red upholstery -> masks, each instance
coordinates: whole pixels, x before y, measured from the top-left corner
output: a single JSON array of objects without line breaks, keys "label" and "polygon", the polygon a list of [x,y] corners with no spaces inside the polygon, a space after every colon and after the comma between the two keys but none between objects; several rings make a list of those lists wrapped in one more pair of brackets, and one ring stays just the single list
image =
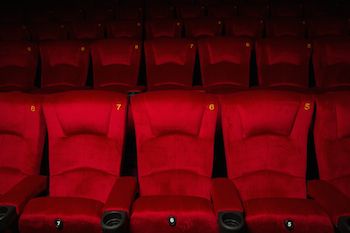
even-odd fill
[{"label": "red upholstery", "polygon": [[283,86],[303,88],[307,88],[309,84],[309,62],[311,54],[311,44],[302,39],[294,38],[272,38],[270,39],[264,39],[257,41],[256,48],[259,83],[262,86]]},{"label": "red upholstery", "polygon": [[11,40],[9,41],[29,40],[30,38],[30,34],[28,29],[27,26],[19,24],[0,24],[0,40]]},{"label": "red upholstery", "polygon": [[195,39],[206,37],[219,36],[222,34],[223,26],[223,21],[219,19],[208,17],[202,17],[204,18],[190,19],[185,21],[185,31],[186,37],[191,38],[197,38]]},{"label": "red upholstery", "polygon": [[30,27],[31,31],[32,39],[35,41],[58,40],[64,40],[68,38],[68,35],[66,25],[62,24],[48,23],[38,23],[40,24],[35,24]]},{"label": "red upholstery", "polygon": [[251,233],[262,232],[288,232],[284,225],[285,219],[294,221],[294,232],[302,233],[307,232],[327,232],[332,233],[333,229],[327,215],[311,200],[306,199],[306,187],[305,183],[307,144],[307,137],[314,108],[313,100],[310,96],[294,92],[290,92],[259,90],[254,90],[221,96],[222,124],[228,173],[228,177],[236,186],[243,201],[246,216],[247,228]]},{"label": "red upholstery", "polygon": [[342,18],[332,17],[321,17],[317,18],[313,18],[307,21],[308,27],[308,36],[311,38],[319,37],[332,36],[345,36],[349,34],[347,20]]},{"label": "red upholstery", "polygon": [[271,12],[271,17],[301,17],[303,13],[303,9],[302,4],[301,4],[296,1],[275,1],[271,3],[270,13]]},{"label": "red upholstery", "polygon": [[0,91],[23,90],[27,90],[34,87],[34,83],[36,75],[37,62],[38,56],[38,49],[32,44],[28,42],[15,41],[9,42],[11,41],[5,42],[0,42]]},{"label": "red upholstery", "polygon": [[[123,182],[123,178],[119,178],[124,141],[127,99],[125,95],[113,92],[91,91],[72,91],[47,96],[44,105],[44,111],[49,134],[50,188],[50,196],[32,200],[26,207],[19,222],[20,233],[56,232],[55,219],[62,219],[64,232],[83,232],[100,233],[102,229],[100,225],[102,213],[105,207],[109,209],[109,205],[115,210],[119,210],[118,202],[114,201],[119,199],[127,201],[131,201],[134,194],[136,182],[132,177]],[[120,209],[122,210],[131,203],[121,203]]]},{"label": "red upholstery", "polygon": [[[140,189],[140,197],[134,204],[131,217],[131,233],[169,232],[190,233],[195,232],[212,233],[217,232],[216,220],[211,201],[211,178],[213,161],[214,139],[218,106],[216,100],[213,96],[194,91],[159,91],[137,95],[132,98],[132,109],[135,125],[138,156],[138,173]],[[176,226],[169,226],[168,219],[171,215],[176,218]]]},{"label": "red upholstery", "polygon": [[249,17],[235,17],[233,18],[225,21],[225,29],[226,35],[231,36],[248,37],[253,39],[262,37],[262,35],[264,27],[264,22],[261,18]]},{"label": "red upholstery", "polygon": [[179,6],[176,8],[177,12],[177,17],[180,19],[191,19],[203,17],[205,14],[205,8],[204,6],[196,5],[181,5],[183,6]]},{"label": "red upholstery", "polygon": [[164,5],[154,5],[146,9],[146,18],[149,19],[169,19],[174,18],[174,7],[166,4]]},{"label": "red upholstery", "polygon": [[109,22],[106,27],[107,31],[107,37],[110,38],[131,38],[140,40],[142,37],[142,25],[141,21],[135,20],[119,20],[117,21]]},{"label": "red upholstery", "polygon": [[319,39],[314,42],[314,47],[313,60],[314,70],[315,74],[316,86],[324,88],[330,88],[344,86],[350,86],[350,81],[349,77],[350,71],[349,67],[350,61],[349,57],[350,49],[350,40],[347,38],[333,38],[331,39]]},{"label": "red upholstery", "polygon": [[215,17],[221,19],[227,19],[233,17],[237,15],[237,6],[232,4],[222,4],[218,5],[210,6],[208,8],[208,15],[211,17]]},{"label": "red upholstery", "polygon": [[46,186],[46,178],[38,176],[40,171],[40,166],[44,141],[45,129],[42,113],[41,104],[41,97],[21,93],[14,92],[10,93],[0,93],[0,105],[1,109],[0,120],[0,136],[1,152],[0,175],[1,179],[0,186],[0,205],[9,205],[17,207],[17,213],[22,212],[23,207],[30,198],[34,197],[44,190]]},{"label": "red upholstery", "polygon": [[217,37],[215,38],[211,38],[203,39],[198,42],[199,56],[200,61],[203,85],[205,89],[211,92],[215,92],[222,93],[224,89],[233,89],[241,87],[249,87],[250,67],[250,57],[252,49],[252,42],[246,39],[234,38]]},{"label": "red upholstery", "polygon": [[76,22],[71,24],[69,34],[70,39],[77,40],[84,40],[89,41],[93,40],[102,39],[104,38],[104,26],[102,23],[94,22]]},{"label": "red upholstery", "polygon": [[41,78],[41,86],[46,89],[47,87],[61,89],[76,87],[81,87],[85,85],[87,77],[89,58],[89,49],[86,44],[78,41],[54,41],[40,44],[41,64],[42,69]]},{"label": "red upholstery", "polygon": [[106,88],[126,93],[133,90],[137,86],[138,80],[142,48],[140,42],[130,39],[111,39],[105,40],[98,41],[91,45],[91,51],[93,67],[94,87],[103,89]]},{"label": "red upholstery", "polygon": [[302,20],[298,18],[290,17],[276,17],[266,22],[266,31],[267,37],[280,37],[284,36],[297,37],[303,38],[305,37],[306,29],[306,21]]},{"label": "red upholstery", "polygon": [[196,53],[196,46],[192,41],[184,39],[164,38],[160,38],[144,42],[146,60],[147,78],[148,88],[152,90],[156,89],[179,88],[190,88],[192,84]]},{"label": "red upholstery", "polygon": [[183,25],[181,21],[173,19],[161,19],[159,20],[155,20],[147,21],[145,26],[146,28],[146,38],[149,39],[159,38],[161,37],[180,38],[182,35],[182,27]]}]

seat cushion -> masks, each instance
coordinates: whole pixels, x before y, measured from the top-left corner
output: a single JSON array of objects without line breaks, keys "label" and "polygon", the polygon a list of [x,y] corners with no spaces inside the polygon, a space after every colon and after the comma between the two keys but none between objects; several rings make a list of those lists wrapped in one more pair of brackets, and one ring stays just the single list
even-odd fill
[{"label": "seat cushion", "polygon": [[63,233],[74,233],[81,232],[98,233],[102,232],[100,223],[102,214],[103,203],[93,200],[80,198],[54,197],[45,197],[43,198],[37,198],[30,201],[24,210],[19,222],[20,232],[23,233],[57,233],[55,222],[59,218],[63,223]]},{"label": "seat cushion", "polygon": [[[206,199],[198,197],[182,196],[144,196],[135,201],[131,218],[131,233],[152,233],[156,232],[177,233],[216,233],[218,229],[216,222],[216,220],[210,201]],[[169,217],[174,217],[176,221],[176,225],[172,227],[169,223]]]},{"label": "seat cushion", "polygon": [[285,225],[285,221],[290,220],[292,221],[294,226],[293,233],[304,233],[308,232],[319,233],[332,233],[333,229],[329,217],[324,213],[320,207],[315,204],[312,200],[303,199],[281,198],[264,198],[260,199],[252,199],[245,202],[244,204],[246,212],[246,220],[249,231],[253,233],[265,233],[267,232],[272,233],[289,232]]}]

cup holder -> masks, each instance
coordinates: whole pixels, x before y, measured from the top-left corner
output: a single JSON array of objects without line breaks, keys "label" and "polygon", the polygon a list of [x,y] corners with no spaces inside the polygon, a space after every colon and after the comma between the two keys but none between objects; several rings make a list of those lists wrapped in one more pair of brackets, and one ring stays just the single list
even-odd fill
[{"label": "cup holder", "polygon": [[10,227],[15,220],[17,216],[16,212],[16,208],[12,206],[0,206],[0,232],[4,232],[6,229]]},{"label": "cup holder", "polygon": [[223,212],[219,213],[219,219],[220,233],[238,233],[243,232],[244,225],[244,221],[243,214],[240,212]]},{"label": "cup holder", "polygon": [[122,233],[126,232],[126,228],[127,216],[126,212],[112,211],[110,212],[105,212],[102,218],[102,225],[103,233]]},{"label": "cup holder", "polygon": [[338,228],[340,232],[341,233],[350,233],[350,216],[342,216],[344,217],[340,217],[338,221]]}]

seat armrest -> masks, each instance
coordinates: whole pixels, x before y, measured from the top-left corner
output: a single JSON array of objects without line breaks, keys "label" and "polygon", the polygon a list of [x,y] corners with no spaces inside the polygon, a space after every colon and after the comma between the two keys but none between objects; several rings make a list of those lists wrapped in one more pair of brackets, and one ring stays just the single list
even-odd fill
[{"label": "seat armrest", "polygon": [[[344,226],[346,222],[348,225],[348,229],[350,230],[350,199],[344,194],[331,184],[325,181],[318,180],[308,181],[308,196],[313,199],[319,205],[331,216],[333,222],[336,226],[340,225]],[[344,231],[345,232],[350,233],[350,231]]]},{"label": "seat armrest", "polygon": [[244,231],[245,226],[244,217],[244,213],[239,193],[232,181],[226,178],[216,178],[218,179],[213,179],[212,184],[211,196],[215,212],[217,216],[220,229],[220,233],[239,233]]}]

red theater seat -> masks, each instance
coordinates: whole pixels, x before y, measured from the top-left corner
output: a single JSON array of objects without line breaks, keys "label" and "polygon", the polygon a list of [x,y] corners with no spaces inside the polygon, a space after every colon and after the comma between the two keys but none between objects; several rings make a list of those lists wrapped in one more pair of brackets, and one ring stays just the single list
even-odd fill
[{"label": "red theater seat", "polygon": [[165,20],[167,19],[161,19],[159,20],[155,20],[147,21],[145,26],[146,30],[146,37],[147,39],[151,39],[163,37],[174,38],[180,38],[182,35],[183,24],[181,21],[173,19]]},{"label": "red theater seat", "polygon": [[131,104],[135,125],[138,156],[139,197],[134,203],[130,221],[131,232],[135,233],[174,232],[191,233],[195,232],[208,233],[214,233],[218,232],[217,222],[212,201],[212,173],[215,130],[218,106],[216,100],[213,96],[194,91],[162,91],[158,92],[150,92],[138,95],[132,97]]},{"label": "red theater seat", "polygon": [[162,89],[171,89],[175,88],[180,89],[192,87],[194,69],[196,53],[196,47],[193,41],[185,39],[171,38],[159,38],[145,42],[145,54],[146,60],[147,82],[149,90]]},{"label": "red theater seat", "polygon": [[142,48],[140,42],[132,39],[111,39],[105,40],[98,41],[91,45],[91,51],[93,67],[94,88],[101,89],[105,89],[117,91],[125,93],[137,91],[137,88]]},{"label": "red theater seat", "polygon": [[66,25],[62,24],[50,23],[41,23],[39,24],[35,24],[31,26],[30,27],[32,38],[32,40],[36,41],[57,40],[64,40],[68,39],[68,33]]},{"label": "red theater seat", "polygon": [[220,4],[218,5],[209,6],[208,9],[208,16],[213,17],[220,19],[227,19],[233,17],[237,15],[237,6],[232,4]]},{"label": "red theater seat", "polygon": [[181,5],[176,8],[177,13],[177,17],[180,19],[189,19],[200,18],[204,16],[205,14],[205,8],[204,6],[196,5]]},{"label": "red theater seat", "polygon": [[311,54],[311,44],[304,39],[292,38],[272,38],[268,39],[263,39],[256,42],[256,57],[257,61],[259,82],[260,86],[268,86],[272,87],[281,86],[301,88],[308,88],[309,84],[309,65]]},{"label": "red theater seat", "polygon": [[347,165],[350,161],[349,153],[349,138],[350,126],[349,122],[350,110],[349,102],[350,98],[350,91],[339,91],[337,92],[331,92],[318,96],[317,101],[317,106],[316,119],[314,131],[314,135],[320,180],[316,180],[309,182],[308,191],[309,195],[328,212],[334,224],[340,232],[344,233],[348,232],[350,225],[350,189],[349,185],[350,179],[350,174]]},{"label": "red theater seat", "polygon": [[228,91],[232,91],[236,89],[245,88],[249,87],[250,69],[250,63],[251,53],[253,45],[251,41],[239,38],[223,37],[215,37],[200,40],[198,44],[200,65],[201,67],[202,80],[204,88],[209,92],[216,93],[223,93]]},{"label": "red theater seat", "polygon": [[[44,105],[44,112],[49,134],[50,189],[49,196],[31,200],[25,208],[19,222],[20,233],[34,233],[43,232],[48,233],[60,231],[69,233],[80,232],[98,233],[102,232],[101,219],[104,213],[103,223],[106,218],[111,217],[112,211],[117,211],[114,216],[128,214],[130,205],[136,188],[136,182],[134,178],[128,177],[120,177],[120,171],[124,141],[126,110],[127,103],[126,96],[113,92],[91,91],[76,91],[50,95],[46,99]],[[118,219],[108,218],[116,224]]]},{"label": "red theater seat", "polygon": [[350,85],[350,56],[349,58],[350,50],[350,38],[333,38],[331,39],[319,39],[314,42],[314,46],[313,61],[315,76],[316,84],[317,87],[326,88],[334,88],[343,86],[348,88]]},{"label": "red theater seat", "polygon": [[204,18],[190,19],[186,20],[184,24],[185,26],[185,31],[186,37],[191,38],[197,39],[205,37],[221,36],[222,35],[223,25],[223,21],[219,19],[208,17],[202,17]]},{"label": "red theater seat", "polygon": [[149,19],[170,19],[174,18],[175,15],[173,6],[168,5],[164,4],[166,5],[154,5],[146,9],[146,18]]},{"label": "red theater seat", "polygon": [[1,215],[0,222],[0,232],[7,232],[5,228],[12,228],[12,223],[15,223],[16,215],[20,215],[27,202],[45,190],[46,186],[46,178],[39,176],[45,133],[45,126],[42,114],[41,100],[40,96],[37,96],[15,92],[10,93],[0,93],[0,106],[1,110],[0,119],[0,140],[1,144],[0,165],[0,210]]},{"label": "red theater seat", "polygon": [[30,34],[27,26],[20,24],[11,24],[7,23],[5,24],[0,24],[0,40],[3,41],[3,40],[10,41],[18,41],[23,40],[23,41],[31,39],[30,38]]},{"label": "red theater seat", "polygon": [[119,20],[117,21],[109,22],[106,27],[107,33],[107,38],[131,38],[140,40],[142,38],[142,34],[143,30],[141,21],[133,20]]},{"label": "red theater seat", "polygon": [[309,96],[294,92],[287,92],[258,90],[225,95],[221,99],[222,121],[228,176],[232,189],[237,188],[244,206],[247,229],[249,233],[273,233],[288,232],[303,233],[307,232],[320,233],[333,233],[333,228],[327,214],[314,201],[307,199],[306,186],[307,137],[314,108],[313,99]]},{"label": "red theater seat", "polygon": [[295,37],[304,38],[306,34],[306,21],[303,20],[299,18],[289,17],[275,17],[266,22],[266,36],[269,37]]},{"label": "red theater seat", "polygon": [[308,28],[308,36],[311,38],[322,37],[345,36],[349,35],[348,28],[348,23],[346,19],[335,17],[320,17],[318,18],[314,18],[307,20]]},{"label": "red theater seat", "polygon": [[35,80],[38,56],[38,48],[29,42],[15,41],[4,41],[0,43],[0,91],[28,90],[34,87]]},{"label": "red theater seat", "polygon": [[225,21],[225,34],[228,36],[249,37],[247,38],[256,39],[262,37],[264,28],[264,22],[261,18],[249,17],[235,17],[233,18]]},{"label": "red theater seat", "polygon": [[124,20],[142,20],[143,16],[143,9],[142,7],[130,6],[120,6],[117,10],[117,19]]},{"label": "red theater seat", "polygon": [[85,85],[87,78],[89,59],[89,49],[86,44],[78,41],[53,41],[40,44],[41,66],[41,87],[50,90],[55,91],[68,90],[74,88],[81,88]]},{"label": "red theater seat", "polygon": [[91,41],[104,38],[104,26],[102,23],[94,22],[76,22],[72,24],[71,25],[69,35],[70,39],[76,40]]}]

